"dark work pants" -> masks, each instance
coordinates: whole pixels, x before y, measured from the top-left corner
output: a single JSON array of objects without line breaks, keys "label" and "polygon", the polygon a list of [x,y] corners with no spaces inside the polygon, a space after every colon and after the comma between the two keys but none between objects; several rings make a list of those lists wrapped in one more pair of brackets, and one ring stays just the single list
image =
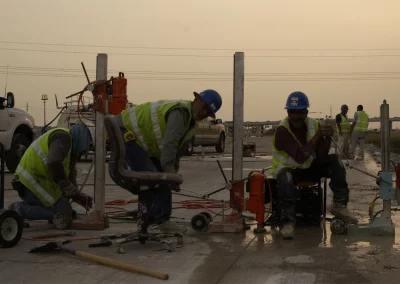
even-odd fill
[{"label": "dark work pants", "polygon": [[277,208],[282,224],[287,223],[295,223],[296,187],[296,183],[303,181],[317,181],[324,177],[331,178],[329,185],[333,193],[333,201],[337,203],[347,204],[349,200],[349,192],[348,185],[346,181],[346,170],[338,155],[332,154],[325,157],[315,159],[309,169],[295,169],[285,168],[280,171],[277,177]]},{"label": "dark work pants", "polygon": [[58,199],[56,203],[51,207],[47,207],[43,205],[41,201],[28,189],[25,186],[21,185],[21,189],[18,191],[19,195],[23,201],[21,202],[14,203],[14,207],[16,212],[25,219],[30,220],[51,220],[56,213],[61,212],[71,215],[73,210],[69,202],[69,198],[62,196]]},{"label": "dark work pants", "polygon": [[[160,189],[148,190],[143,192],[145,198],[147,203],[147,212],[148,224],[159,223],[169,220],[172,212],[172,191],[170,185],[162,185]],[[135,141],[132,141],[125,143],[125,151],[126,149],[125,161],[130,170],[135,171],[143,171],[162,172],[159,160],[155,159],[151,159],[145,151],[141,147],[137,145]]]}]

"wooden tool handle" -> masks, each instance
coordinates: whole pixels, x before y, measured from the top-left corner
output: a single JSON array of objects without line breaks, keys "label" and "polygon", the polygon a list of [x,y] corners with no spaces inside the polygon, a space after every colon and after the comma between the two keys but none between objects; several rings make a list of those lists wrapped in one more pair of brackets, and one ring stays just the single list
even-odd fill
[{"label": "wooden tool handle", "polygon": [[124,263],[107,258],[102,257],[88,253],[80,251],[75,251],[75,255],[83,258],[97,262],[104,265],[112,267],[129,271],[147,275],[153,277],[164,280],[168,280],[170,275],[161,273],[140,268],[130,264]]}]

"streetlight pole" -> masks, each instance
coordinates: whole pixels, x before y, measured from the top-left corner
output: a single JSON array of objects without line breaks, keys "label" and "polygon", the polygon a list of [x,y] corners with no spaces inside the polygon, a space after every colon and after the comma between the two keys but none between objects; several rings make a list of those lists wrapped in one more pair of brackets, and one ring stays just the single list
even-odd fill
[{"label": "streetlight pole", "polygon": [[43,101],[44,105],[44,126],[42,127],[45,127],[46,123],[46,102],[48,99],[47,94],[43,94],[41,100]]}]

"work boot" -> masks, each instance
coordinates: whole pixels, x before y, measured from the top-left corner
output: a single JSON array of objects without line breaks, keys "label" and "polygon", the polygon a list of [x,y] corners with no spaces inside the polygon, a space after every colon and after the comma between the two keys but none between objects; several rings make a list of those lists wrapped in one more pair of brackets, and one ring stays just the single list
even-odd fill
[{"label": "work boot", "polygon": [[294,237],[294,225],[291,223],[287,223],[283,225],[283,226],[280,230],[281,235],[282,239],[287,240],[293,239]]},{"label": "work boot", "polygon": [[357,224],[358,222],[358,221],[352,214],[348,209],[346,205],[344,204],[334,202],[330,213],[348,223],[353,224]]},{"label": "work boot", "polygon": [[160,230],[164,233],[185,233],[187,232],[187,228],[182,226],[177,225],[175,222],[168,220],[158,226]]}]

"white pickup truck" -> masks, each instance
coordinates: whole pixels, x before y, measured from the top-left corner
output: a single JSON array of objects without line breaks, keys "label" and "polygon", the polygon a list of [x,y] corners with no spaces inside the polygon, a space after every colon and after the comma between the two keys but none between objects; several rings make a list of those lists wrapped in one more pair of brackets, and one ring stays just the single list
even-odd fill
[{"label": "white pickup truck", "polygon": [[14,173],[24,152],[36,137],[36,133],[34,119],[29,113],[21,109],[14,107],[15,102],[13,93],[8,92],[5,102],[0,102],[0,143],[4,144],[5,152],[5,164],[10,172]]}]

